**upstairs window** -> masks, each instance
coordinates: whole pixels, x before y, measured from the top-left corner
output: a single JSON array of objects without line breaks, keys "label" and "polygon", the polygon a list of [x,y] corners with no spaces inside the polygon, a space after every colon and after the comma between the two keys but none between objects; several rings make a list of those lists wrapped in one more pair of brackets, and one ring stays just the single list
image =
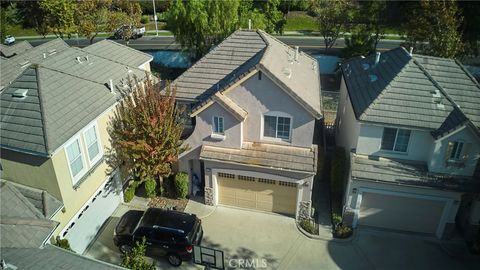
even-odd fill
[{"label": "upstairs window", "polygon": [[80,143],[79,139],[78,138],[65,148],[66,149],[68,161],[70,168],[71,173],[75,183],[78,178],[81,174],[85,167],[82,155]]},{"label": "upstairs window", "polygon": [[89,160],[91,165],[95,164],[101,157],[101,150],[100,143],[98,137],[97,129],[96,125],[94,125],[86,130],[84,134],[85,144],[87,148]]},{"label": "upstairs window", "polygon": [[290,138],[291,126],[291,118],[287,117],[285,117],[265,115],[264,118],[264,129],[263,136],[265,137],[278,138],[284,140],[289,140]]},{"label": "upstairs window", "polygon": [[453,141],[448,143],[447,158],[451,160],[459,160],[463,159],[463,155],[462,155],[464,148],[464,142],[457,141]]},{"label": "upstairs window", "polygon": [[224,118],[222,117],[214,116],[213,119],[213,133],[218,134],[224,135]]},{"label": "upstairs window", "polygon": [[400,129],[392,128],[384,128],[383,136],[382,137],[381,148],[382,150],[386,150],[400,152],[406,152],[408,147],[411,131],[409,130]]}]

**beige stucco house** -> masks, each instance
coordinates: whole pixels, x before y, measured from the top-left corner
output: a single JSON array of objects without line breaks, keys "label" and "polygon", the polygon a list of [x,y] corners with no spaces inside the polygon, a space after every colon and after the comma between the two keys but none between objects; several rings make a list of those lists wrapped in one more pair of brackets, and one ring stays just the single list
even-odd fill
[{"label": "beige stucco house", "polygon": [[314,130],[318,119],[322,117],[321,112],[319,70],[317,61],[306,54],[290,47],[264,32],[241,30],[234,33],[173,82],[177,88],[177,101],[189,106],[194,127],[193,131],[184,143],[190,148],[180,156],[179,169],[190,174],[191,194],[204,196],[206,205],[226,205],[263,211],[280,213],[294,217],[310,217],[313,178],[316,173],[317,148],[314,142]]},{"label": "beige stucco house", "polygon": [[0,60],[2,87],[0,97],[1,120],[0,118],[1,177],[6,180],[46,191],[64,204],[63,208],[50,218],[59,223],[52,235],[68,239],[73,250],[81,254],[96,234],[98,230],[122,200],[122,182],[116,173],[109,174],[110,169],[105,162],[104,154],[109,146],[107,126],[114,107],[121,98],[120,91],[126,87],[128,76],[144,78],[149,70],[151,56],[108,40],[99,42],[82,49],[70,47],[60,39],[56,39],[7,58]]},{"label": "beige stucco house", "polygon": [[480,227],[480,174],[479,170],[480,144],[480,85],[459,62],[453,60],[413,54],[401,47],[381,54],[355,58],[342,64],[342,79],[337,118],[336,143],[343,146],[350,156],[350,166],[344,199],[344,220],[355,227],[361,225],[433,235],[439,238],[450,237],[458,224],[466,235],[477,234]]}]

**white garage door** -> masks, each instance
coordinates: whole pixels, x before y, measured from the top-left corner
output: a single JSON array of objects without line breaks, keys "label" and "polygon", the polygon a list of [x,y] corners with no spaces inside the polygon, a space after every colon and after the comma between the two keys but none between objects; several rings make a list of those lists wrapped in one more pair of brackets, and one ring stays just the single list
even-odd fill
[{"label": "white garage door", "polygon": [[64,238],[68,239],[71,247],[77,253],[82,254],[96,235],[98,231],[106,220],[108,219],[121,202],[122,198],[122,190],[121,186],[118,182],[111,179],[107,182],[103,188],[98,191],[94,197],[89,200],[89,202],[77,216],[77,217],[69,226],[69,228],[64,236]]},{"label": "white garage door", "polygon": [[249,177],[240,175],[226,174],[220,174],[217,178],[219,203],[221,204],[239,207],[279,213],[290,215],[295,215],[296,211],[296,197],[297,191],[296,184],[292,182],[277,181],[270,179]]},{"label": "white garage door", "polygon": [[439,225],[442,214],[446,204],[445,201],[423,199],[382,194],[364,192],[362,196],[358,224],[362,225],[380,227],[397,230],[435,234]]}]

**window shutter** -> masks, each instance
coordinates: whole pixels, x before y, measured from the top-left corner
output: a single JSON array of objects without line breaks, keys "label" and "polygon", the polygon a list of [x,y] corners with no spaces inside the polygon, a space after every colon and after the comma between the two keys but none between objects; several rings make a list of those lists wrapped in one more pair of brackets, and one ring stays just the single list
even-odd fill
[{"label": "window shutter", "polygon": [[462,160],[465,161],[469,158],[469,152],[471,147],[472,147],[471,143],[464,143],[462,156]]},{"label": "window shutter", "polygon": [[449,160],[452,153],[453,148],[454,146],[454,142],[450,141],[451,142],[448,142],[447,148],[445,156],[445,160]]}]

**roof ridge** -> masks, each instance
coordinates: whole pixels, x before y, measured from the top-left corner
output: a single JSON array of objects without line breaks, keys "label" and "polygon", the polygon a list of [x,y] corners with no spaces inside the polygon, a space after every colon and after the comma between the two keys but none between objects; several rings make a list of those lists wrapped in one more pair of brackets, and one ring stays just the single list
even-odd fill
[{"label": "roof ridge", "polygon": [[[410,65],[410,63],[413,58],[410,55],[410,60],[405,64],[395,76],[392,80],[390,80],[386,86],[384,88],[377,96],[358,117],[361,120],[366,116],[368,112],[372,110],[372,105],[375,105],[376,103],[380,98],[380,97],[384,96],[385,92],[391,89],[392,83],[397,80],[396,79],[397,76],[402,73],[405,72],[406,68]],[[407,50],[403,50],[408,54],[406,55],[409,55],[408,52],[405,51]]]},{"label": "roof ridge", "polygon": [[39,70],[38,65],[35,65],[35,74],[37,81],[37,93],[39,101],[40,112],[42,124],[42,130],[44,134],[43,138],[44,140],[45,147],[45,151],[48,155],[52,154],[50,153],[49,140],[47,134],[46,122],[45,115],[43,96],[43,94],[41,90]]}]

